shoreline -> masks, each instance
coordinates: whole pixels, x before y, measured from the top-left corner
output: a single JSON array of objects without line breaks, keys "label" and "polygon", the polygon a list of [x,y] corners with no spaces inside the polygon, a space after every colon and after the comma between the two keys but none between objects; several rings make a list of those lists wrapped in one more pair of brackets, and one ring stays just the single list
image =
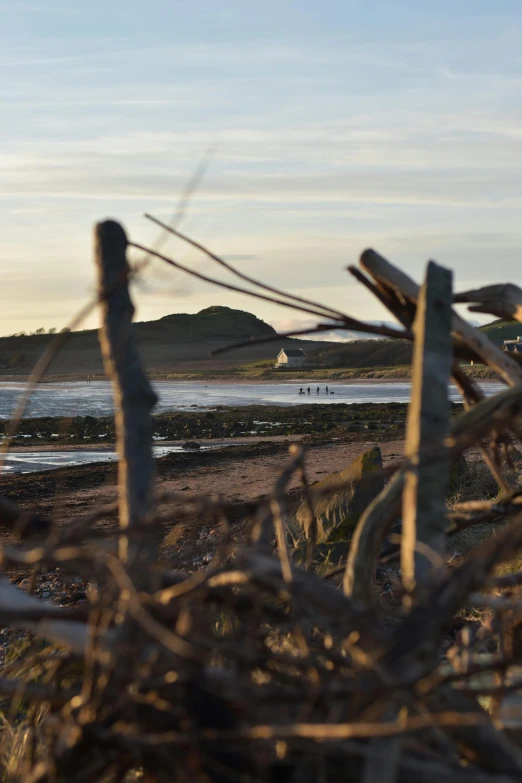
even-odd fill
[{"label": "shoreline", "polygon": [[[301,442],[305,449],[308,474],[311,482],[317,481],[325,474],[343,468],[363,451],[374,445],[380,446],[387,461],[403,456],[404,432],[385,433],[361,432],[339,437],[324,435],[278,438],[248,438],[230,445],[203,451],[185,451],[168,454],[155,459],[156,491],[196,491],[207,495],[217,493],[234,500],[249,500],[270,494],[277,478],[289,459],[288,450],[290,442]],[[95,506],[113,502],[117,495],[117,463],[109,461],[76,465],[64,465],[53,469],[22,473],[2,474],[2,493],[17,504],[51,514],[58,524],[66,524]],[[299,478],[295,475],[291,481],[292,486],[299,485]]]},{"label": "shoreline", "polygon": [[[295,404],[259,404],[218,406],[210,410],[203,408],[158,413],[153,418],[154,444],[159,445],[180,446],[189,441],[204,444],[251,442],[253,438],[273,441],[301,435],[343,435],[349,432],[394,430],[405,425],[407,402],[345,402],[340,399],[337,403],[324,400],[311,403],[306,400]],[[10,442],[11,448],[23,451],[74,450],[85,448],[99,450],[114,449],[115,437],[114,417],[109,413],[102,416],[83,415],[65,419],[53,416],[23,418],[16,435]],[[7,445],[7,437],[1,439]]]},{"label": "shoreline", "polygon": [[[257,384],[261,385],[288,384],[355,385],[360,384],[411,383],[411,367],[399,367],[395,369],[375,367],[370,369],[340,368],[321,371],[311,368],[310,375],[289,375],[288,371],[280,374],[269,375],[263,374],[241,375],[202,374],[195,372],[155,374],[149,372],[149,379],[153,384],[172,383],[227,385],[242,385]],[[67,383],[110,383],[104,375],[91,376],[80,374],[58,374],[46,376],[39,381],[39,385]],[[26,387],[30,375],[0,375],[0,389],[3,384],[18,384]],[[500,377],[492,373],[482,376],[478,371],[467,371],[468,377],[483,383],[497,383],[501,381]],[[464,371],[469,370],[469,366],[463,366]],[[320,375],[313,375],[319,372],[325,372]]]},{"label": "shoreline", "polygon": [[[161,377],[157,378],[152,376],[148,379],[154,384],[168,383],[218,385],[264,385],[319,384],[331,386],[336,385],[400,383],[411,383],[410,376],[383,378],[362,377],[338,378],[309,378],[308,376],[287,378],[245,377],[213,378],[215,377],[203,378],[186,377],[180,378]],[[94,384],[99,383],[111,383],[103,376],[88,379],[76,376],[51,376],[41,379],[38,385],[69,383],[83,383],[88,385],[87,380]],[[5,384],[16,384],[25,386],[28,382],[28,378],[16,379],[11,376],[6,378],[0,377],[0,389]],[[493,381],[495,379],[483,379]]]},{"label": "shoreline", "polygon": [[[9,448],[7,453],[56,452],[92,451],[114,453],[116,442],[109,443],[105,442],[95,443],[74,444],[60,443],[39,443],[27,446],[16,444]],[[204,438],[197,438],[197,442],[204,446],[211,446],[215,448],[232,445],[245,445],[266,442],[279,442],[300,440],[306,436],[304,434],[284,435],[277,435],[271,436],[244,436],[214,439]],[[155,440],[152,445],[161,447],[182,446],[187,440]],[[198,454],[198,449],[188,449],[178,453]]]}]

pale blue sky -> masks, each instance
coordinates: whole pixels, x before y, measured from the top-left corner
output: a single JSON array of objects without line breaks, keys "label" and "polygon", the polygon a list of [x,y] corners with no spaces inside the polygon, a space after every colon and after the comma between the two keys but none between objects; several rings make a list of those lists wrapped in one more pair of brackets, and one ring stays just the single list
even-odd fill
[{"label": "pale blue sky", "polygon": [[[207,149],[214,145],[216,152],[191,204],[182,228],[249,272],[304,295],[311,295],[360,317],[379,318],[383,312],[343,271],[370,245],[419,278],[429,256],[454,268],[458,289],[491,281],[521,281],[522,6],[519,0],[439,0],[435,3],[406,0],[236,1],[116,0],[65,3],[36,1],[0,4],[0,92],[2,104],[0,210],[2,281],[0,288],[0,332],[64,325],[92,291],[91,226],[107,216],[119,218],[136,241],[151,242],[157,233],[140,217],[145,210],[166,218]],[[293,324],[293,312],[216,291],[157,268],[137,293],[140,321],[177,311],[194,312],[215,302],[250,310],[280,327]],[[209,263],[173,241],[170,252],[209,272]]]}]

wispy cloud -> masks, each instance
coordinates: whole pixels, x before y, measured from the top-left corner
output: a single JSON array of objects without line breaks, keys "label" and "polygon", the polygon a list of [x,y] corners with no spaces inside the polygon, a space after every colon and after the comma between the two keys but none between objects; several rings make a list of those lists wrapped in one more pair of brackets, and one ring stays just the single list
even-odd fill
[{"label": "wispy cloud", "polygon": [[[400,261],[419,280],[429,255],[455,267],[458,284],[518,274],[522,236],[519,219],[521,202],[520,30],[522,17],[512,3],[476,1],[472,13],[460,12],[447,0],[434,4],[375,2],[370,8],[358,3],[327,0],[320,7],[266,1],[261,15],[253,4],[194,0],[188,14],[180,2],[117,0],[110,4],[97,0],[78,10],[43,1],[0,6],[0,24],[11,32],[0,54],[0,99],[9,120],[0,130],[2,260],[4,270],[0,304],[15,330],[36,311],[44,273],[54,284],[46,289],[46,310],[68,314],[92,285],[90,224],[108,212],[124,221],[133,235],[147,240],[154,235],[140,216],[146,210],[169,214],[208,145],[218,144],[218,153],[191,202],[187,217],[188,230],[243,267],[272,283],[315,296],[356,315],[376,320],[383,314],[349,279],[344,268],[369,244]],[[192,311],[213,303],[216,295],[208,286],[175,289],[160,303],[140,292],[141,317],[156,317],[177,308]],[[219,301],[253,309],[267,319],[283,318],[272,307],[223,293]],[[19,315],[12,303],[22,296],[32,302],[30,314]],[[172,252],[184,254],[187,249],[173,242]],[[203,269],[207,261],[190,256]]]}]

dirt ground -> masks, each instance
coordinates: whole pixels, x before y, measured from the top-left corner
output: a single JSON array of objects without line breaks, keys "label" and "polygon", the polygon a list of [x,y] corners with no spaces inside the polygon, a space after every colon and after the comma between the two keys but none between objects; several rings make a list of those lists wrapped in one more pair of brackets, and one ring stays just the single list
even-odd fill
[{"label": "dirt ground", "polygon": [[[387,437],[387,433],[356,433],[341,440],[309,439],[298,436],[233,440],[235,444],[205,452],[174,453],[158,460],[156,486],[157,492],[186,490],[207,494],[218,493],[231,500],[251,500],[268,494],[284,464],[290,443],[302,441],[305,449],[307,471],[311,482],[318,481],[324,474],[340,470],[363,451],[374,445],[381,446],[384,463],[401,456],[403,448],[403,439]],[[74,514],[116,500],[116,465],[91,464],[84,466],[4,477],[0,482],[1,492],[23,506],[37,507],[52,512],[53,518],[60,524],[66,524]],[[296,478],[290,488],[298,483]]]},{"label": "dirt ground", "polygon": [[[226,465],[216,466],[211,472],[204,467],[196,468],[181,477],[165,477],[159,479],[159,487],[163,490],[177,490],[190,488],[193,492],[220,493],[228,499],[237,501],[253,499],[269,494],[285,460],[285,450],[281,453],[253,456],[248,461],[241,458],[228,461]],[[306,448],[306,465],[310,481],[314,482],[324,477],[325,474],[341,470],[359,454],[375,445],[380,445],[385,463],[392,458],[402,455],[403,440],[390,440],[386,442],[377,442],[365,436],[365,440],[333,442],[322,445],[309,444]],[[290,490],[299,483],[295,477],[289,486]],[[287,440],[294,442],[298,441],[295,437]]]},{"label": "dirt ground", "polygon": [[[267,496],[289,458],[288,451],[291,443],[300,442],[305,449],[307,475],[312,484],[329,473],[341,470],[364,451],[375,445],[380,445],[385,468],[400,463],[404,447],[403,430],[395,431],[345,433],[341,438],[333,435],[256,437],[204,452],[176,452],[157,460],[156,493],[179,492],[222,495],[226,499],[240,504]],[[36,473],[0,476],[0,494],[64,528],[117,499],[117,467],[115,463],[99,463]],[[165,502],[156,504],[159,517],[171,515],[167,524],[160,526],[162,545],[160,567],[192,573],[206,567],[216,555],[222,532],[219,518],[210,514],[198,515],[197,520],[180,520],[172,516],[172,509]],[[7,565],[6,573],[14,583],[45,600],[81,609],[86,606],[90,577],[88,571],[81,577],[70,575],[65,568],[43,569],[35,573],[31,567]],[[239,505],[230,519],[231,538],[241,543],[247,543],[253,522]],[[0,628],[0,670],[14,643],[22,643],[26,636],[23,632]],[[383,594],[393,597],[394,564],[380,575]],[[113,516],[97,522],[108,539],[114,538],[117,522]],[[300,483],[296,476],[289,484],[289,508],[298,501],[299,496],[292,493]],[[10,532],[0,529],[0,538],[7,539]],[[461,541],[456,547],[465,552]]]},{"label": "dirt ground", "polygon": [[[208,494],[218,493],[228,500],[235,501],[255,500],[269,494],[288,457],[289,443],[301,441],[306,451],[306,463],[308,476],[311,483],[323,478],[325,474],[341,470],[363,451],[376,444],[381,446],[385,466],[402,455],[403,441],[382,433],[353,433],[341,439],[284,437],[251,441],[199,453],[174,453],[157,460],[156,489],[158,493],[180,491]],[[19,504],[53,520],[58,525],[67,525],[100,507],[116,500],[117,469],[115,464],[94,464],[78,467],[6,477],[0,481],[0,493]],[[203,519],[194,529],[178,528],[175,535],[170,534],[168,552],[170,565],[191,570],[209,561],[215,549],[218,537],[215,520]],[[289,491],[298,486],[298,479],[294,477],[289,486]],[[241,534],[243,520],[237,519],[237,535]],[[158,506],[159,513],[167,513],[167,506]],[[115,523],[108,523],[109,530]]]}]

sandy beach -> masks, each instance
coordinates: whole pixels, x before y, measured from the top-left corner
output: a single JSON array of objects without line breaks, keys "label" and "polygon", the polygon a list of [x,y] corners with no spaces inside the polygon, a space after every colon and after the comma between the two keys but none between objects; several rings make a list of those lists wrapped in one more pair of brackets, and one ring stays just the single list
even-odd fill
[{"label": "sandy beach", "polygon": [[[340,470],[363,451],[376,444],[380,445],[385,465],[402,456],[403,438],[386,433],[354,433],[342,439],[288,437],[244,439],[239,443],[210,451],[175,453],[157,460],[156,492],[183,491],[207,494],[217,493],[232,501],[255,500],[268,495],[288,458],[288,448],[291,442],[301,441],[305,447],[307,472],[311,483],[320,480],[327,473]],[[28,508],[52,519],[55,524],[67,525],[102,505],[116,501],[117,464],[102,463],[5,477],[0,480],[1,493],[23,507]],[[183,538],[169,555],[173,557],[178,566],[191,567],[214,552],[216,538],[207,534],[215,527],[216,521],[203,518],[195,529],[188,530]],[[241,536],[244,531],[244,520],[238,518],[235,534]],[[295,477],[289,484],[290,491],[299,484]],[[159,507],[159,513],[165,512],[167,507]]]}]

